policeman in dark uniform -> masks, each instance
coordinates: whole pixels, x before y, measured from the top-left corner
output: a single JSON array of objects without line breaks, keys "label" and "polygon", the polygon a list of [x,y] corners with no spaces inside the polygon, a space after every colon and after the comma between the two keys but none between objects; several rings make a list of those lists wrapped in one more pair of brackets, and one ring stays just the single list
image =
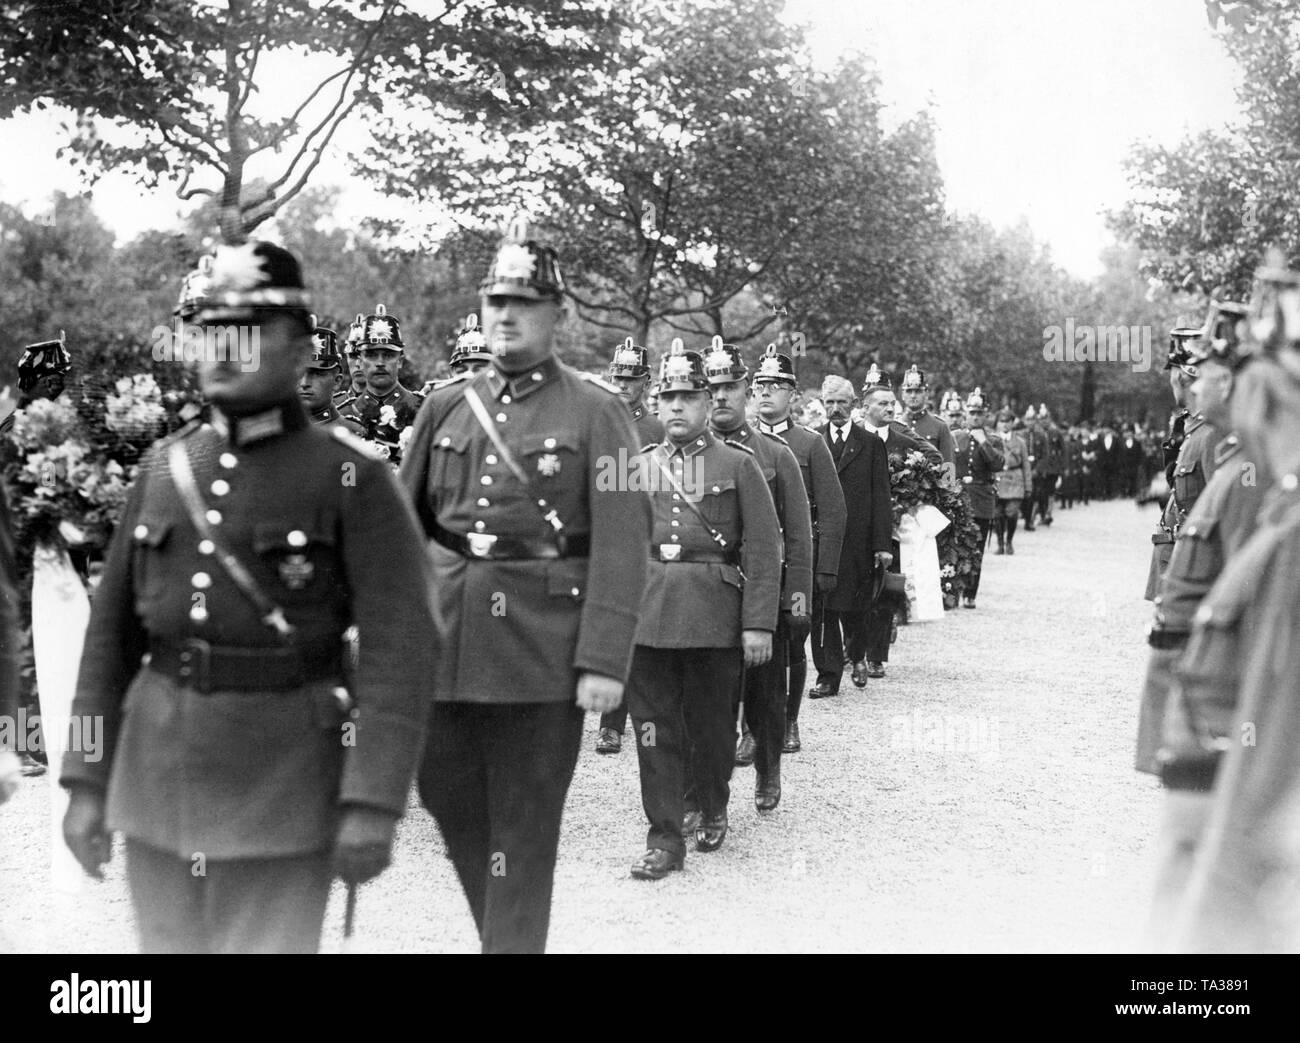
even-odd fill
[{"label": "policeman in dark uniform", "polygon": [[[66,345],[66,335],[62,330],[58,339],[27,345],[17,364],[20,394],[17,409],[22,409],[34,401],[58,398],[64,391],[67,377],[72,369],[71,357]],[[0,434],[7,433],[13,426],[15,413],[11,412],[0,424]]]},{"label": "policeman in dark uniform", "polygon": [[981,390],[978,386],[966,399],[967,428],[954,432],[956,475],[980,531],[979,544],[964,591],[963,607],[974,610],[982,572],[982,559],[996,513],[995,474],[1003,468],[1003,455],[998,445],[984,431],[985,403]]},{"label": "policeman in dark uniform", "polygon": [[915,363],[904,374],[900,387],[900,392],[905,408],[903,422],[910,433],[936,447],[945,463],[953,465],[955,458],[955,447],[951,431],[947,423],[928,411],[930,392],[925,375]]},{"label": "policeman in dark uniform", "polygon": [[458,337],[450,359],[449,368],[452,375],[473,374],[492,365],[492,354],[488,349],[487,340],[478,324],[478,316],[471,313],[466,320],[465,327]]},{"label": "policeman in dark uniform", "polygon": [[[762,433],[783,437],[798,461],[811,511],[813,543],[814,593],[823,595],[835,589],[846,519],[846,507],[844,494],[829,447],[819,433],[795,423],[791,414],[791,403],[797,384],[792,358],[776,351],[775,345],[769,345],[752,380],[753,392],[758,400],[758,428]],[[786,708],[786,730],[783,753],[798,752],[801,748],[798,719],[807,674],[807,649],[805,640],[792,635],[788,645],[789,675]]]},{"label": "policeman in dark uniform", "polygon": [[395,463],[401,459],[401,433],[412,424],[422,402],[421,397],[399,384],[398,373],[404,353],[398,318],[387,313],[384,304],[378,304],[374,314],[365,316],[357,349],[367,386],[350,405],[340,411],[342,415],[359,423],[365,430],[366,438],[388,449],[391,458]]},{"label": "policeman in dark uniform", "polygon": [[[237,360],[203,359],[199,382],[213,409],[211,423],[194,424],[151,449],[131,493],[94,600],[72,714],[104,721],[102,758],[73,748],[64,757],[61,783],[72,791],[63,831],[71,850],[92,877],[110,856],[109,830],[126,836],[127,872],[143,949],[152,952],[311,952],[316,950],[332,874],[357,884],[383,871],[414,774],[427,707],[422,681],[433,666],[428,642],[410,638],[431,631],[424,556],[414,519],[387,466],[364,453],[341,431],[310,426],[294,389],[311,346],[306,294],[297,262],[287,251],[266,242],[219,250],[210,297],[197,322],[254,325],[260,330],[261,364],[246,373]],[[343,634],[355,622],[364,634],[349,693],[343,688]]]},{"label": "policeman in dark uniform", "polygon": [[[693,831],[698,851],[715,851],[725,840],[735,720],[734,698],[742,669],[760,671],[772,656],[780,592],[781,534],[773,503],[753,450],[726,442],[708,430],[710,387],[699,355],[684,352],[679,338],[661,362],[659,413],[668,434],[662,443],[647,447],[638,459],[655,505],[648,585],[642,599],[628,693],[638,755],[643,805],[650,825],[646,852],[632,866],[633,877],[656,880],[683,866],[685,834]],[[682,795],[689,789],[699,808],[688,819]]]},{"label": "policeman in dark uniform", "polygon": [[782,531],[785,568],[782,574],[781,613],[774,638],[773,655],[766,665],[745,672],[743,698],[749,741],[742,739],[736,759],[742,765],[752,760],[756,771],[755,804],[760,811],[775,809],[781,797],[780,761],[785,739],[786,670],[789,644],[806,641],[812,626],[812,539],[809,503],[797,459],[781,436],[758,433],[747,423],[748,371],[738,348],[715,336],[703,363],[713,398],[711,430],[728,443],[752,449],[770,490]]},{"label": "policeman in dark uniform", "polygon": [[[649,382],[650,370],[646,349],[628,338],[615,350],[606,374],[608,381],[618,389],[620,395],[629,406],[639,442],[643,445],[656,444],[663,439],[663,425],[656,416],[648,410],[643,401]],[[611,754],[620,752],[627,715],[626,701],[618,709],[602,716],[596,746],[596,753]]]},{"label": "policeman in dark uniform", "polygon": [[342,410],[356,400],[366,390],[366,380],[358,353],[358,349],[364,329],[365,315],[357,314],[350,326],[342,348],[343,366],[347,373],[348,385],[334,396],[335,407]]},{"label": "policeman in dark uniform", "polygon": [[298,385],[299,395],[312,423],[339,426],[355,436],[365,438],[365,429],[360,423],[341,416],[331,397],[340,374],[341,360],[337,345],[337,336],[333,330],[318,325],[313,314],[310,318],[312,329],[312,354],[304,369]]},{"label": "policeman in dark uniform", "polygon": [[[1207,423],[1203,415],[1198,410],[1187,416],[1170,483],[1171,491],[1152,539],[1153,549],[1145,595],[1146,600],[1154,600],[1183,523],[1215,470],[1215,449],[1226,433]],[[1196,338],[1188,337],[1185,330],[1176,330],[1171,334],[1169,367],[1176,400],[1181,407],[1180,388],[1189,396],[1191,385],[1199,375],[1189,353],[1206,331],[1200,330]]]},{"label": "policeman in dark uniform", "polygon": [[[964,429],[966,425],[964,407],[960,394],[955,389],[947,391],[941,403],[940,412],[944,421],[952,433]],[[954,464],[957,450],[954,436]]]},{"label": "policeman in dark uniform", "polygon": [[648,495],[625,480],[639,449],[627,408],[611,387],[563,365],[554,355],[555,329],[563,314],[563,290],[554,250],[529,238],[526,223],[516,219],[481,288],[483,325],[494,359],[492,367],[432,391],[417,419],[400,476],[424,527],[435,574],[432,589],[441,655],[432,683],[434,703],[419,785],[421,800],[437,820],[486,951],[541,951],[545,948],[562,809],[578,756],[585,710],[608,712],[622,701],[647,567],[651,509]]}]

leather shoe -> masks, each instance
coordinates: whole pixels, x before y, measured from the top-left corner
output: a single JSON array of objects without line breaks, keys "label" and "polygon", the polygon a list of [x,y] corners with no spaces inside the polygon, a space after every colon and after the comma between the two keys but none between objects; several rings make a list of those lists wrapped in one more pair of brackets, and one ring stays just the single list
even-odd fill
[{"label": "leather shoe", "polygon": [[867,664],[866,674],[868,678],[876,679],[885,677],[885,670],[882,662],[871,662]]},{"label": "leather shoe", "polygon": [[829,682],[823,682],[819,681],[808,693],[810,699],[817,699],[837,696],[839,693],[838,686],[833,685]]},{"label": "leather shoe", "polygon": [[660,880],[671,872],[682,870],[684,861],[683,856],[661,849],[653,848],[646,851],[631,867],[631,876],[638,879]]},{"label": "leather shoe", "polygon": [[795,753],[801,751],[801,743],[799,730],[797,721],[788,721],[787,723],[783,746],[783,753]]},{"label": "leather shoe", "polygon": [[1014,547],[1009,543],[1006,548],[1006,555],[1015,555]]},{"label": "leather shoe", "polygon": [[735,765],[744,767],[752,764],[755,756],[755,742],[751,733],[745,732],[739,741],[735,752]]},{"label": "leather shoe", "polygon": [[595,749],[598,754],[615,754],[621,751],[622,737],[620,733],[611,728],[600,728]]},{"label": "leather shoe", "polygon": [[766,774],[759,774],[755,792],[755,806],[759,812],[775,810],[780,801],[781,793],[780,767],[771,770]]},{"label": "leather shoe", "polygon": [[967,597],[964,601],[964,608],[971,609],[976,609],[975,599],[971,597]]},{"label": "leather shoe", "polygon": [[701,812],[697,809],[686,810],[683,817],[682,834],[683,838],[689,838],[693,836],[699,828],[701,823]]},{"label": "leather shoe", "polygon": [[859,688],[865,688],[868,674],[866,669],[866,665],[864,661],[858,661],[853,664],[851,679],[854,685]]},{"label": "leather shoe", "polygon": [[1003,545],[999,545],[994,552],[995,555],[1005,555],[1005,549]]},{"label": "leather shoe", "polygon": [[702,819],[701,823],[695,834],[697,851],[708,852],[714,851],[721,847],[727,833],[728,822],[725,810],[719,816]]}]

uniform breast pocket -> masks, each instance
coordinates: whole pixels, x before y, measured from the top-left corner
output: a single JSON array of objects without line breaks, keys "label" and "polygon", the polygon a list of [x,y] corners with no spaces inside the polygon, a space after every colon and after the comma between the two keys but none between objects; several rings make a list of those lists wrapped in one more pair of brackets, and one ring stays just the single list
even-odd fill
[{"label": "uniform breast pocket", "polygon": [[468,432],[445,432],[434,436],[430,445],[429,482],[433,489],[457,490],[463,487],[467,476],[470,439]]},{"label": "uniform breast pocket", "polygon": [[1179,506],[1185,510],[1193,504],[1205,487],[1206,482],[1200,461],[1187,465],[1180,466],[1176,469],[1174,479],[1174,489],[1176,500]]},{"label": "uniform breast pocket", "polygon": [[142,601],[156,600],[163,592],[167,582],[164,560],[170,546],[174,541],[174,524],[170,519],[158,516],[143,515],[137,522],[131,533],[131,539],[134,545],[132,558],[133,582],[137,597]]},{"label": "uniform breast pocket", "polygon": [[733,523],[736,516],[736,491],[734,479],[722,479],[711,482],[707,482],[702,485],[702,495],[698,504],[702,514],[714,526]]},{"label": "uniform breast pocket", "polygon": [[[1180,570],[1190,581],[1204,583],[1216,578],[1222,567],[1222,555],[1217,534],[1217,520],[1194,522],[1185,526],[1180,534],[1176,552]],[[1171,560],[1171,569],[1174,564]]]},{"label": "uniform breast pocket", "polygon": [[334,525],[326,517],[311,524],[269,523],[257,526],[253,542],[254,550],[273,576],[275,596],[290,604],[317,600],[322,593],[336,586],[340,579]]},{"label": "uniform breast pocket", "polygon": [[549,434],[530,435],[520,443],[520,464],[533,487],[539,491],[556,490],[577,482],[585,484],[581,455],[581,443],[576,432],[560,430]]}]

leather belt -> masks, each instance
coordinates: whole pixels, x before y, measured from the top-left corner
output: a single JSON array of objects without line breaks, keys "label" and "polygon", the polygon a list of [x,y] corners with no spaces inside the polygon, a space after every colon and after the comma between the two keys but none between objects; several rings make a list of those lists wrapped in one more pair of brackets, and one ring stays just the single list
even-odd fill
[{"label": "leather belt", "polygon": [[1191,635],[1186,631],[1153,627],[1148,634],[1148,643],[1150,647],[1162,650],[1170,650],[1184,648],[1187,644]]},{"label": "leather belt", "polygon": [[527,560],[589,557],[590,551],[590,534],[559,534],[553,539],[526,539],[482,533],[458,534],[435,524],[430,533],[431,538],[442,546],[466,558],[489,560]]},{"label": "leather belt", "polygon": [[313,681],[342,678],[342,639],[284,647],[247,647],[215,646],[201,639],[175,639],[151,638],[149,645],[149,664],[153,669],[203,693],[225,690],[284,690],[296,688]]},{"label": "leather belt", "polygon": [[1175,538],[1173,534],[1165,532],[1152,534],[1151,541],[1154,545],[1170,544],[1175,542]]},{"label": "leather belt", "polygon": [[687,549],[675,544],[660,544],[651,546],[651,559],[663,562],[708,563],[740,565],[739,552],[734,550],[729,551],[705,549]]}]

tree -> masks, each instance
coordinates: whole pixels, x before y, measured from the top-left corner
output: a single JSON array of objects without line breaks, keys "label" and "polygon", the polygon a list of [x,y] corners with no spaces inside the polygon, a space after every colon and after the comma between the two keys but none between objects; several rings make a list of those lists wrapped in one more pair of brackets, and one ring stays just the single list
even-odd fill
[{"label": "tree", "polygon": [[[223,7],[172,0],[110,0],[87,5],[39,0],[7,7],[0,25],[0,117],[54,103],[79,113],[63,152],[92,180],[106,169],[129,168],[149,187],[175,181],[181,199],[219,199],[222,235],[227,242],[241,242],[307,184],[344,121],[362,112],[375,116],[393,106],[433,105],[453,118],[501,116],[521,125],[538,115],[537,93],[558,89],[567,76],[601,59],[600,38],[611,20],[605,9],[557,0],[450,0],[433,16],[399,0],[227,0]],[[262,90],[259,70],[273,59],[297,58],[308,79],[288,90]],[[249,163],[273,158],[278,168],[256,195],[244,192]],[[111,142],[100,136],[102,120],[118,127],[123,140]]]},{"label": "tree", "polygon": [[1134,146],[1126,165],[1132,194],[1126,205],[1109,217],[1116,234],[1142,249],[1142,270],[1173,289],[1226,299],[1244,299],[1267,246],[1280,245],[1293,264],[1300,259],[1300,65],[1296,60],[1300,14],[1295,5],[1252,1],[1211,3],[1205,3],[1211,24],[1242,73],[1237,97],[1244,117],[1225,132],[1206,132],[1186,138],[1172,149],[1143,142]]},{"label": "tree", "polygon": [[852,195],[866,181],[856,165],[876,135],[875,81],[857,64],[830,77],[812,71],[802,53],[802,34],[780,22],[781,5],[773,0],[673,0],[665,4],[640,1],[629,6],[610,64],[580,80],[581,92],[554,105],[547,123],[525,129],[488,127],[484,137],[447,149],[443,133],[391,123],[379,133],[385,152],[401,159],[371,173],[388,192],[441,202],[476,227],[503,227],[518,208],[542,218],[570,273],[569,294],[586,321],[645,341],[657,323],[676,333],[723,334],[741,342],[762,333],[777,316],[771,309],[731,311],[749,316],[743,327],[730,327],[724,315],[729,304],[762,283],[775,283],[793,259],[813,254],[823,214],[850,197],[858,207],[873,207],[870,196]]}]

